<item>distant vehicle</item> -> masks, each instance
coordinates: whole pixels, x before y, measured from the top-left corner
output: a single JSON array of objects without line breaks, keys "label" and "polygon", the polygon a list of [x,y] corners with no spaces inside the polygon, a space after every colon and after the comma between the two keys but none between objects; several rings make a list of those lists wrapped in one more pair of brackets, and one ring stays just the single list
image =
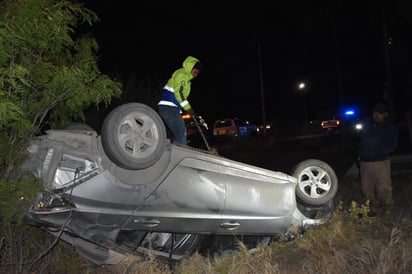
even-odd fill
[{"label": "distant vehicle", "polygon": [[326,130],[327,135],[328,134],[336,134],[351,135],[359,133],[362,127],[362,121],[359,117],[361,116],[353,114],[352,113],[348,114],[348,111],[341,115],[335,115],[332,119],[328,120],[323,120],[320,125],[321,125],[322,129]]},{"label": "distant vehicle", "polygon": [[223,119],[215,121],[213,131],[213,136],[229,136],[233,138],[237,138],[241,137],[250,136],[258,133],[258,129],[256,125],[251,123],[247,121],[242,120],[236,117],[236,118]]},{"label": "distant vehicle", "polygon": [[323,129],[332,130],[338,129],[341,124],[341,121],[337,119],[334,118],[330,120],[324,120],[321,122],[321,126]]},{"label": "distant vehicle", "polygon": [[257,133],[260,134],[271,134],[272,132],[272,124],[270,123],[266,123],[268,124],[261,124],[257,126]]},{"label": "distant vehicle", "polygon": [[331,120],[325,120],[321,121],[321,127],[329,133],[340,133],[346,135],[350,135],[359,132],[361,125],[360,117],[362,116],[362,111],[355,107],[345,109],[339,113],[335,114]]}]

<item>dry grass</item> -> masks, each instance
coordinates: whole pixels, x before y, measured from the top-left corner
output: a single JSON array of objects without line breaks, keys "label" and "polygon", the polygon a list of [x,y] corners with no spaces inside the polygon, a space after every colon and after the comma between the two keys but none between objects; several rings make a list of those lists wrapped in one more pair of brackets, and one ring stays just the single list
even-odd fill
[{"label": "dry grass", "polygon": [[127,261],[114,268],[112,273],[219,273],[254,273],[258,274],[269,273],[320,273],[343,274],[352,273],[356,274],[381,273],[412,273],[412,241],[410,232],[412,228],[410,216],[399,218],[392,216],[388,216],[380,218],[356,217],[344,210],[338,209],[330,222],[321,226],[313,228],[301,237],[290,242],[278,242],[267,245],[258,246],[254,253],[249,251],[241,242],[236,253],[214,257],[204,257],[197,254],[182,260],[180,264],[173,270],[152,260],[142,262],[135,258]]}]

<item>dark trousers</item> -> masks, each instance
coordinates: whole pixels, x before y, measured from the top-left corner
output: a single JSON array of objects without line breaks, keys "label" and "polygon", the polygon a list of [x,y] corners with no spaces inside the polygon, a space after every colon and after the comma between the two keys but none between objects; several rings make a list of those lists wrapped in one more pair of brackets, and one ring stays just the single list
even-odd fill
[{"label": "dark trousers", "polygon": [[382,205],[393,205],[392,187],[391,170],[391,164],[389,159],[384,161],[368,162],[364,162],[360,161],[360,167],[361,189],[363,195],[365,199],[369,199],[370,203],[378,202]]},{"label": "dark trousers", "polygon": [[174,138],[174,141],[181,144],[186,145],[187,145],[187,133],[185,124],[183,119],[180,114],[180,110],[177,107],[161,105],[158,105],[159,113],[165,123],[172,133]]}]

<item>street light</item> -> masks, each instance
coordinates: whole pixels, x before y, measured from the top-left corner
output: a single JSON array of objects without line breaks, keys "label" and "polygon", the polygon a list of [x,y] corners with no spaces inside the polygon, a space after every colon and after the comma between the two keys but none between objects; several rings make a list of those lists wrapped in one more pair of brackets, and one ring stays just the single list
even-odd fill
[{"label": "street light", "polygon": [[307,126],[308,122],[308,117],[307,102],[305,97],[305,93],[304,91],[306,87],[306,83],[302,81],[298,83],[298,88],[301,92],[303,97],[304,109],[304,119],[305,127]]}]

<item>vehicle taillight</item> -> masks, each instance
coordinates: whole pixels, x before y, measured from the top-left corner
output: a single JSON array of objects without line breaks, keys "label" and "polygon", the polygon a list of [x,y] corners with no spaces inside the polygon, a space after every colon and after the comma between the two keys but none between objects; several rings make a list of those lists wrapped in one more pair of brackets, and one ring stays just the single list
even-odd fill
[{"label": "vehicle taillight", "polygon": [[60,196],[47,193],[40,193],[30,212],[40,214],[44,214],[69,211],[75,209],[76,207],[67,200],[64,198],[60,197]]}]

